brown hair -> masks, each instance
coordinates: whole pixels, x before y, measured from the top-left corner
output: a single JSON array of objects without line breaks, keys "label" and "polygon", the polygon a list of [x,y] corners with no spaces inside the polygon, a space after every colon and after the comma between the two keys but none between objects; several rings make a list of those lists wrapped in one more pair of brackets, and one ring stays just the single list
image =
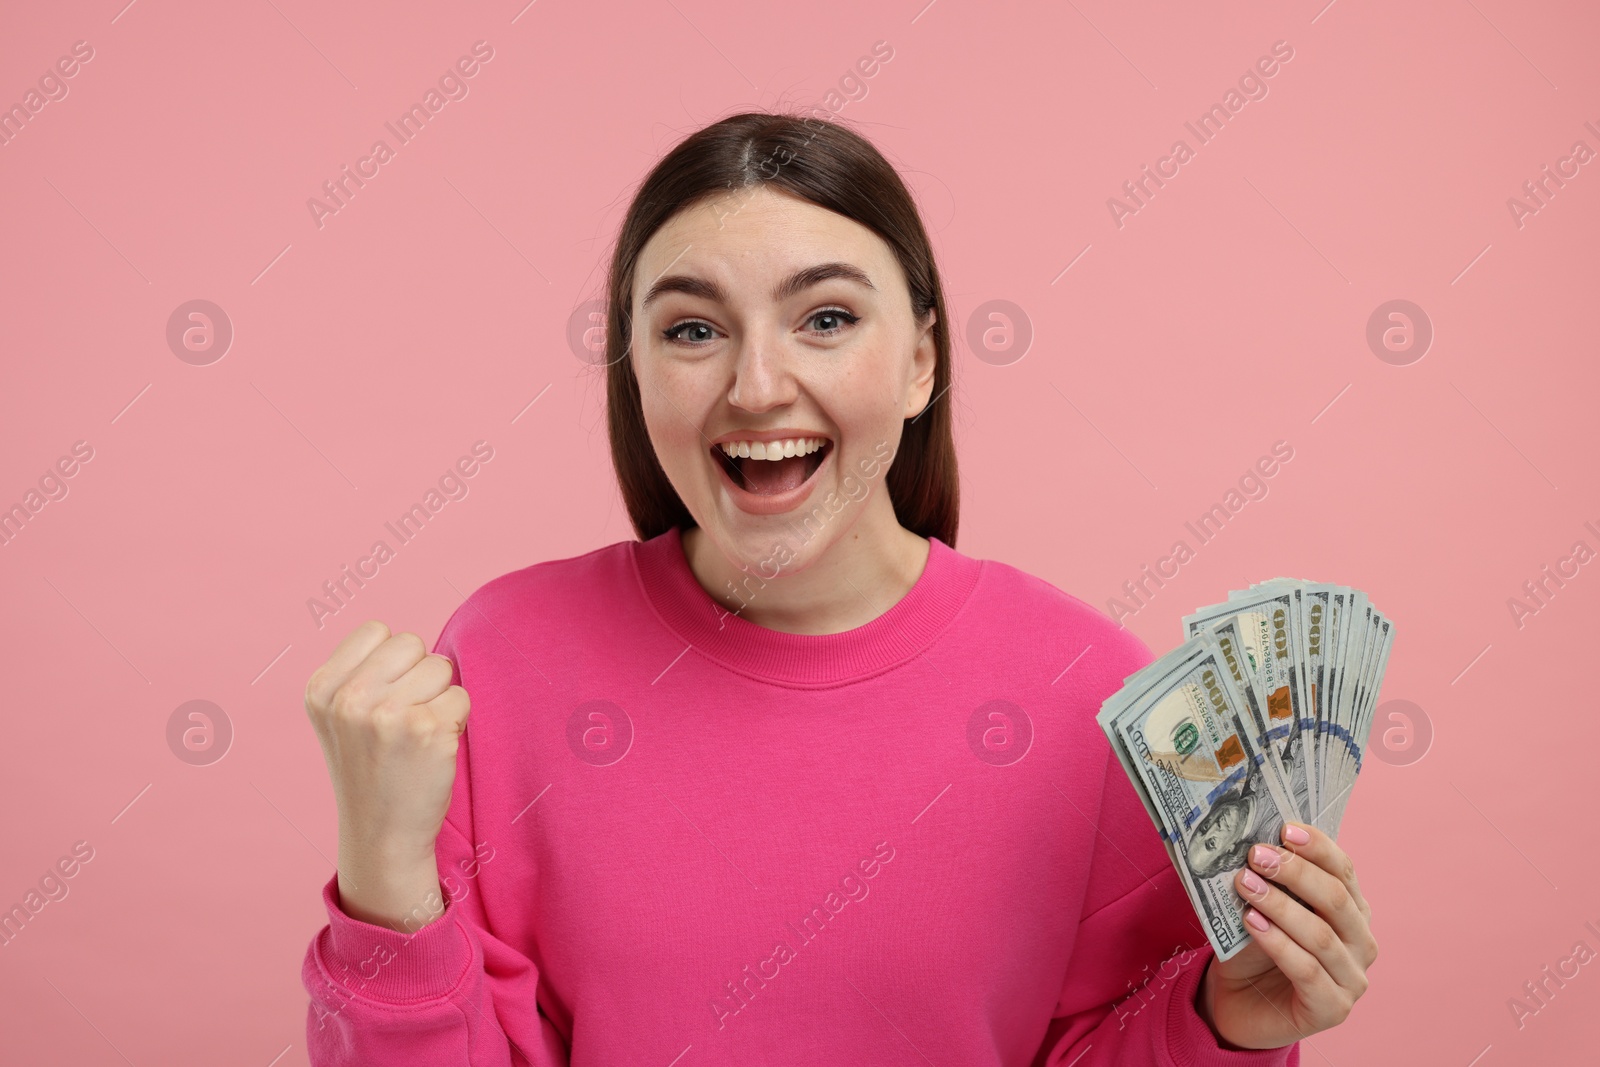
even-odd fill
[{"label": "brown hair", "polygon": [[891,247],[907,279],[915,319],[923,323],[929,310],[938,312],[933,329],[936,357],[932,396],[922,413],[907,420],[885,481],[897,519],[905,528],[955,547],[959,498],[951,403],[940,403],[952,384],[949,320],[932,249],[914,202],[899,175],[873,145],[856,133],[834,122],[786,115],[752,112],[732,115],[689,135],[655,165],[636,193],[619,232],[608,279],[605,345],[608,432],[613,463],[632,524],[640,539],[648,540],[674,527],[690,527],[696,523],[665,474],[648,440],[638,383],[629,354],[634,274],[643,245],[679,210],[705,198],[766,183],[857,222],[873,231]]}]

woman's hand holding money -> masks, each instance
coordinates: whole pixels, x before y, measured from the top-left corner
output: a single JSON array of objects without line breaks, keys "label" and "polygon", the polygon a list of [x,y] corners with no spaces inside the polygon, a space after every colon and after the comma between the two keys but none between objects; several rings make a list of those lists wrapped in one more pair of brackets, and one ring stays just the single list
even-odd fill
[{"label": "woman's hand holding money", "polygon": [[1343,1022],[1369,985],[1366,972],[1377,956],[1377,944],[1369,928],[1371,910],[1360,890],[1349,855],[1321,830],[1305,824],[1287,822],[1283,828],[1284,848],[1256,845],[1251,849],[1249,865],[1235,874],[1235,887],[1249,906],[1245,917],[1253,936],[1250,944],[1224,962],[1211,958],[1196,998],[1196,1008],[1226,1048],[1247,1049],[1280,1047]]}]

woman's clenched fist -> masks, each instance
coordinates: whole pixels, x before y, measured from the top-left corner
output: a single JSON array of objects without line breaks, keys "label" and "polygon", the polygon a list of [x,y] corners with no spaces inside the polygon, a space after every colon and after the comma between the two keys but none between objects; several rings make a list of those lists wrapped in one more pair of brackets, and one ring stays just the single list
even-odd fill
[{"label": "woman's clenched fist", "polygon": [[414,633],[392,634],[382,622],[367,621],[350,633],[308,680],[304,705],[323,749],[339,812],[339,887],[343,909],[355,918],[397,928],[427,896],[438,893],[433,847],[450,804],[460,739],[471,706],[465,689],[452,683],[453,666],[447,657],[429,653],[423,641]]}]

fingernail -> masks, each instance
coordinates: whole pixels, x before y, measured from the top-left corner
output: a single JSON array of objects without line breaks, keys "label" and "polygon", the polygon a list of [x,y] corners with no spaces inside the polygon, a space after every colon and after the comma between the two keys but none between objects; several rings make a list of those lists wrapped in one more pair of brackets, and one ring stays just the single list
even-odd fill
[{"label": "fingernail", "polygon": [[1242,884],[1249,893],[1256,895],[1265,893],[1268,888],[1266,882],[1253,872],[1246,869],[1241,879]]},{"label": "fingernail", "polygon": [[1257,865],[1270,871],[1276,869],[1279,862],[1277,852],[1268,846],[1257,843],[1251,850],[1251,861]]},{"label": "fingernail", "polygon": [[1253,908],[1247,909],[1244,917],[1246,922],[1258,931],[1264,932],[1270,929],[1271,924],[1264,915]]},{"label": "fingernail", "polygon": [[1285,823],[1283,829],[1283,837],[1286,842],[1299,845],[1307,844],[1310,840],[1310,835],[1303,827],[1290,823]]}]

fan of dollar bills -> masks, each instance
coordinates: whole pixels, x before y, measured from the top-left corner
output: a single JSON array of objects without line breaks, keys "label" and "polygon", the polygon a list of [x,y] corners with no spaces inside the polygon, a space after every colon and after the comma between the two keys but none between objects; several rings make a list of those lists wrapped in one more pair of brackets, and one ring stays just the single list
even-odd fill
[{"label": "fan of dollar bills", "polygon": [[1200,609],[1184,619],[1186,642],[1125,679],[1123,687],[1105,701],[1097,718],[1155,824],[1219,959],[1229,959],[1250,941],[1233,879],[1254,843],[1279,844],[1284,821],[1308,822],[1336,838],[1348,795],[1360,768],[1377,696],[1394,637],[1394,627],[1361,592],[1342,586],[1280,577],[1230,594],[1227,602]]}]

